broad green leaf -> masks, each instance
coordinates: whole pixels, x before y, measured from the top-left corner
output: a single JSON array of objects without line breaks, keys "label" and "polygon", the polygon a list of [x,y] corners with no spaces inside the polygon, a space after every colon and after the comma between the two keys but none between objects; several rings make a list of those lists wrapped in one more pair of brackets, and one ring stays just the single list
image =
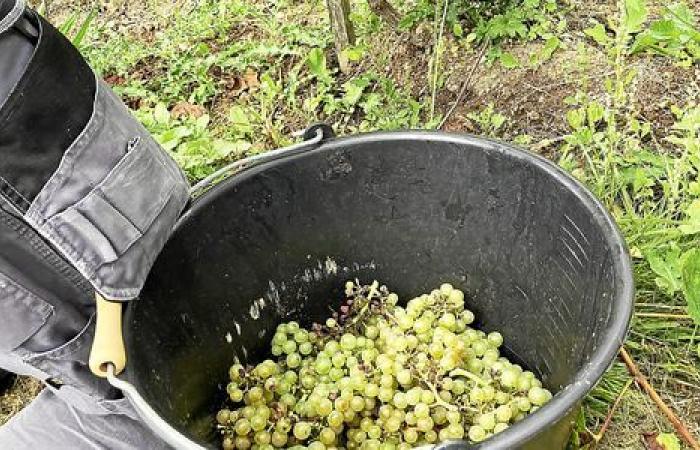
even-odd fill
[{"label": "broad green leaf", "polygon": [[323,81],[328,81],[330,77],[327,66],[325,54],[321,48],[313,48],[309,53],[307,59],[307,63],[311,74],[315,76],[319,79]]},{"label": "broad green leaf", "polygon": [[595,126],[604,116],[605,111],[605,107],[596,101],[593,101],[587,105],[586,110],[587,117],[589,126]]},{"label": "broad green leaf", "polygon": [[539,56],[540,61],[544,61],[549,59],[557,48],[562,44],[558,37],[554,36],[546,40],[544,47],[540,52],[540,58]]},{"label": "broad green leaf", "polygon": [[210,116],[208,114],[204,114],[196,119],[195,123],[195,127],[199,130],[201,131],[206,129],[209,124],[210,120]]},{"label": "broad green leaf", "polygon": [[648,14],[645,2],[645,0],[625,0],[625,13],[623,23],[625,30],[629,33],[635,33],[639,31],[646,20]]},{"label": "broad green leaf", "polygon": [[455,37],[462,37],[463,35],[463,30],[462,25],[458,22],[457,22],[453,25],[453,29],[452,31]]},{"label": "broad green leaf", "polygon": [[592,27],[584,29],[584,33],[595,40],[599,45],[604,46],[608,46],[613,40],[608,36],[604,26],[600,23],[596,23],[596,25]]},{"label": "broad green leaf", "polygon": [[170,113],[167,108],[165,104],[159,102],[155,107],[153,112],[154,118],[157,123],[165,125],[169,123],[171,118]]},{"label": "broad green leaf", "polygon": [[569,110],[566,114],[567,121],[569,125],[573,130],[577,130],[583,127],[585,118],[586,118],[586,114],[582,107],[575,109]]},{"label": "broad green leaf", "polygon": [[669,295],[671,295],[680,290],[683,286],[681,279],[680,258],[680,252],[678,248],[674,247],[667,252],[663,257],[654,251],[648,252],[646,256],[652,270],[657,276],[655,283]]},{"label": "broad green leaf", "polygon": [[241,155],[251,148],[252,145],[248,142],[244,141],[228,141],[220,139],[217,139],[212,142],[212,148],[217,154],[218,158],[222,159],[228,157],[232,155]]},{"label": "broad green leaf", "polygon": [[669,433],[660,433],[656,438],[656,442],[663,447],[664,450],[681,450],[680,443],[678,439],[675,434]]},{"label": "broad green leaf", "polygon": [[506,52],[502,52],[500,56],[500,61],[503,67],[509,69],[520,67],[520,64],[516,57],[510,53]]},{"label": "broad green leaf", "polygon": [[351,106],[355,105],[360,99],[366,88],[369,84],[369,80],[365,77],[361,77],[350,80],[343,85],[345,92],[343,99],[343,101],[346,105]]},{"label": "broad green leaf", "polygon": [[688,235],[693,234],[700,233],[700,199],[695,199],[689,206],[685,212],[686,218],[683,224],[680,225],[679,228],[682,233]]},{"label": "broad green leaf", "polygon": [[366,52],[366,47],[355,46],[357,47],[349,47],[343,50],[343,53],[348,60],[354,62],[360,61],[364,56]]},{"label": "broad green leaf", "polygon": [[234,105],[229,112],[229,118],[236,132],[240,134],[246,134],[251,133],[253,129],[252,125],[245,108],[239,105]]},{"label": "broad green leaf", "polygon": [[670,40],[679,36],[680,32],[677,28],[673,20],[660,20],[652,24],[649,29],[649,35],[657,40]]},{"label": "broad green leaf", "polygon": [[684,254],[682,272],[683,291],[687,302],[688,314],[692,317],[696,324],[700,325],[700,249],[696,248],[688,251]]}]

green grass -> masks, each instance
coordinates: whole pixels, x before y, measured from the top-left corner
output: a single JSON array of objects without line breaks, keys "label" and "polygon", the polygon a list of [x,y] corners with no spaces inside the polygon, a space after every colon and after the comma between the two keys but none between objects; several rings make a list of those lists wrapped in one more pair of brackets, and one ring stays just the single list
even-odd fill
[{"label": "green grass", "polygon": [[[455,99],[445,91],[451,75],[463,80],[470,67],[449,64],[456,59],[473,59],[484,41],[491,46],[480,76],[517,91],[517,79],[535,83],[537,77],[557,69],[556,52],[567,52],[568,65],[599,63],[602,76],[568,85],[559,105],[568,130],[540,142],[526,131],[515,142],[541,150],[589,187],[614,215],[633,254],[637,293],[637,313],[626,347],[665,399],[697,434],[700,420],[700,251],[700,89],[697,82],[699,29],[690,4],[621,0],[611,8],[604,2],[504,1],[496,10],[480,11],[467,2],[394,1],[404,17],[399,30],[388,29],[363,0],[352,2],[359,42],[346,53],[353,65],[350,74],[338,72],[323,0],[210,0],[192,4],[185,2],[157,22],[154,31],[145,32],[113,24],[113,18],[98,15],[89,31],[81,39],[81,47],[100,74],[116,82],[115,88],[135,109],[135,114],[196,181],[226,162],[293,142],[293,133],[318,120],[332,124],[339,134],[398,128],[435,128]],[[672,427],[634,384],[627,391],[600,446],[606,448],[641,448],[641,432],[672,432]],[[630,379],[624,365],[616,362],[586,401],[572,446],[587,446]],[[509,136],[509,127],[523,120],[496,105],[498,98],[485,98],[479,105],[457,109],[454,119],[481,133],[497,137]],[[645,73],[656,70],[659,77],[679,73],[680,86],[666,86],[656,98],[638,88]],[[182,117],[173,117],[170,110],[181,104],[200,106]],[[641,110],[650,102],[664,114],[650,118]],[[143,15],[158,15],[158,2],[141,6]],[[548,100],[551,88],[544,84],[539,100]],[[601,61],[590,60],[595,53],[603,56]],[[427,27],[427,42],[419,40]]]}]

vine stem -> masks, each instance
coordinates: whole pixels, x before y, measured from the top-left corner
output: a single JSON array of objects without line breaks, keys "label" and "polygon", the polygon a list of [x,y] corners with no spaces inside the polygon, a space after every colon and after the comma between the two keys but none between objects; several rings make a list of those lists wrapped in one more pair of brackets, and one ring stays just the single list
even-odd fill
[{"label": "vine stem", "polygon": [[642,373],[624,347],[620,348],[620,355],[630,373],[635,379],[636,382],[647,394],[668,419],[671,423],[676,431],[693,450],[700,450],[700,445],[684,424],[664,401]]}]

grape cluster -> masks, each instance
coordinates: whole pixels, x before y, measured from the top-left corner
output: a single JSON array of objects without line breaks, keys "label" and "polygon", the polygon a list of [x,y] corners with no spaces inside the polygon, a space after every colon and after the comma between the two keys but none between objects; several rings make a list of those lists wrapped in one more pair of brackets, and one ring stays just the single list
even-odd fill
[{"label": "grape cluster", "polygon": [[533,412],[550,400],[551,396],[534,374],[511,362],[499,353],[504,338],[497,332],[485,333],[470,327],[476,318],[465,306],[463,292],[446,283],[428,294],[411,299],[405,307],[397,306],[398,296],[376,282],[369,286],[348,282],[345,287],[348,300],[323,325],[315,324],[311,330],[302,329],[296,321],[279,325],[272,340],[271,353],[273,357],[254,366],[232,365],[227,390],[230,406],[219,411],[216,417],[224,449],[308,448],[312,450],[337,449],[404,449],[454,439],[480,442]]}]

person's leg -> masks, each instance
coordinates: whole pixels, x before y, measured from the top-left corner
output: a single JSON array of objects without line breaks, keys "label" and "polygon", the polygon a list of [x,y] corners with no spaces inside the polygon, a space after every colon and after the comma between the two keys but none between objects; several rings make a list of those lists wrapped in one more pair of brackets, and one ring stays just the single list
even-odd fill
[{"label": "person's leg", "polygon": [[[10,421],[0,428],[0,447],[4,450],[23,450],[31,448],[40,449],[73,450],[103,449],[116,450],[157,450],[170,448],[157,438],[141,423],[124,414],[93,415],[87,414],[73,407],[57,396],[50,388],[46,388],[35,400]],[[124,399],[124,408],[129,407]]]}]

